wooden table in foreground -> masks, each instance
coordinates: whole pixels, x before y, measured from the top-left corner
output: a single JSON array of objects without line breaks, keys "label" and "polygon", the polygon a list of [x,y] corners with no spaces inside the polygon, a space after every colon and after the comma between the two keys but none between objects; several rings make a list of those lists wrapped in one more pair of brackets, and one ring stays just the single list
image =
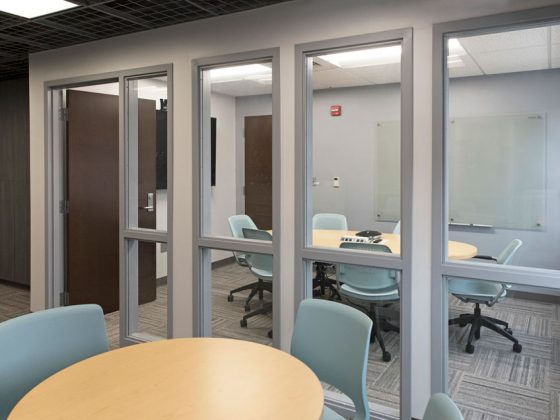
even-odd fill
[{"label": "wooden table in foreground", "polygon": [[[339,248],[340,244],[340,238],[344,235],[354,236],[358,231],[323,230],[317,229],[313,229],[313,246],[332,248]],[[468,259],[474,257],[477,253],[477,249],[475,246],[465,243],[453,241],[448,241],[448,255],[450,259]],[[390,248],[393,254],[400,254],[400,234],[382,233],[382,239],[387,241],[386,245]]]},{"label": "wooden table in foreground", "polygon": [[122,348],[87,359],[61,371],[47,379],[32,390],[20,401],[9,416],[9,420],[26,419],[262,419],[321,419],[323,407],[323,392],[320,382],[309,368],[293,356],[268,346],[243,341],[213,338],[166,340]]}]

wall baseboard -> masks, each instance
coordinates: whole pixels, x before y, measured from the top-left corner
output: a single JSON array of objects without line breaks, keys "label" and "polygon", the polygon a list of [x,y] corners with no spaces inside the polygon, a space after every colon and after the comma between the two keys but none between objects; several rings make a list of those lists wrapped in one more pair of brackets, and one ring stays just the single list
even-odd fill
[{"label": "wall baseboard", "polygon": [[235,257],[233,256],[227,258],[213,262],[212,263],[211,265],[212,269],[213,269],[225,266],[236,262]]}]

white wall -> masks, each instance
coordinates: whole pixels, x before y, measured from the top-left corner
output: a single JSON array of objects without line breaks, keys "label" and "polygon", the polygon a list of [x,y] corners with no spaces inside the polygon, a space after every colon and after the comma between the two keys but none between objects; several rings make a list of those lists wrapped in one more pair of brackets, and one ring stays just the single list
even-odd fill
[{"label": "white wall", "polygon": [[[294,105],[296,98],[294,44],[407,27],[414,28],[414,155],[413,184],[415,195],[413,210],[413,271],[412,310],[415,315],[412,326],[414,349],[412,365],[413,415],[420,418],[429,396],[430,360],[430,247],[426,245],[431,239],[431,175],[432,23],[555,4],[557,0],[470,0],[377,1],[365,0],[298,0],[291,2],[247,12],[174,26],[30,55],[30,120],[31,270],[31,309],[35,311],[45,306],[45,135],[44,82],[54,80],[167,63],[173,63],[173,104],[174,114],[172,131],[174,140],[173,173],[174,178],[173,207],[174,291],[173,300],[174,336],[188,336],[192,334],[192,207],[192,112],[191,59],[280,46],[280,73],[281,183],[280,192],[282,204],[280,218],[283,229],[280,258],[282,267],[294,267],[294,184],[295,122]],[[280,296],[283,317],[281,346],[286,350],[289,346],[294,310],[294,277],[292,269],[285,269],[282,273]]]}]

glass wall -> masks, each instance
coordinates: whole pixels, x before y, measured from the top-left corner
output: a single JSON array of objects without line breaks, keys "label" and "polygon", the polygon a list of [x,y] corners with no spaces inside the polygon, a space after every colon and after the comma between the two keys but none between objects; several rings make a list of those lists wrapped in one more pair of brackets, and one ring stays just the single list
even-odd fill
[{"label": "glass wall", "polygon": [[[560,223],[557,215],[560,210],[560,173],[557,156],[560,152],[560,25],[545,25],[472,36],[466,35],[447,38],[448,107],[449,117],[447,129],[447,162],[448,184],[447,191],[449,234],[448,259],[467,259],[478,255],[497,258],[497,263],[560,270]],[[499,255],[516,239],[522,242],[514,260],[506,261]],[[477,259],[472,261],[494,263],[496,261]]]},{"label": "glass wall", "polygon": [[206,115],[203,121],[203,175],[210,219],[206,220],[203,229],[205,236],[214,236],[243,238],[242,226],[271,231],[273,218],[272,203],[272,194],[273,172],[272,157],[273,143],[272,88],[273,74],[270,60],[263,61],[212,68],[202,71],[203,85],[202,105]]},{"label": "glass wall", "polygon": [[338,248],[342,237],[354,238],[361,231],[367,237],[374,237],[390,247],[392,253],[399,254],[401,207],[401,61],[402,49],[400,44],[374,44],[374,45],[325,51],[308,57],[308,66],[313,68],[307,84],[310,92],[308,113],[312,114],[311,129],[312,133],[310,170],[312,175],[310,190],[309,205],[312,209],[312,246]]},{"label": "glass wall", "polygon": [[460,271],[462,275],[444,276],[448,291],[448,391],[467,419],[487,418],[506,419],[549,419],[558,417],[558,361],[556,356],[558,311],[560,307],[560,290],[557,285],[547,288],[537,286],[550,283],[560,268],[560,226],[557,215],[560,208],[560,174],[558,162],[560,143],[560,25],[542,24],[491,31],[450,35],[445,38],[447,65],[445,70],[447,86],[445,101],[448,112],[445,133],[445,164],[446,188],[444,192],[446,213],[447,260],[467,263],[450,265],[449,270]]}]

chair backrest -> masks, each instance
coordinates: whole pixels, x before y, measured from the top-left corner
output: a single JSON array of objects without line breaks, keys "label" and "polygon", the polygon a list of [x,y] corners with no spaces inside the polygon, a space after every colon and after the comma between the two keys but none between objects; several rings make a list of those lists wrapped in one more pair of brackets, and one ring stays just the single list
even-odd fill
[{"label": "chair backrest", "polygon": [[[271,255],[251,253],[246,253],[245,258],[252,272],[258,276],[259,273],[262,274],[267,273],[265,274],[272,277],[273,267],[273,258]],[[243,234],[246,239],[250,239],[266,241],[272,241],[272,235],[266,231],[256,229],[242,228]]]},{"label": "chair backrest", "polygon": [[[228,219],[229,226],[232,234],[235,238],[244,238],[242,230],[244,228],[257,229],[257,227],[253,221],[250,216],[243,214],[230,216]],[[232,252],[238,264],[246,266],[246,257],[244,253]]]},{"label": "chair backrest", "polygon": [[[339,270],[340,276],[340,280],[352,287],[366,291],[377,291],[379,292],[393,290],[398,287],[398,279],[395,271],[386,269],[381,269],[362,266],[350,265],[341,264]],[[380,252],[391,253],[391,249],[384,245],[371,243],[362,243],[344,242],[340,244],[340,248],[363,250],[373,252]]]},{"label": "chair backrest", "polygon": [[348,230],[348,226],[346,217],[342,214],[322,213],[318,213],[313,216],[312,221],[312,228],[315,229],[338,230]]},{"label": "chair backrest", "polygon": [[22,316],[0,323],[0,419],[5,419],[15,404],[32,388],[51,375],[77,362],[108,350],[108,341],[102,309],[97,305],[77,305],[46,310]]},{"label": "chair backrest", "polygon": [[236,238],[244,238],[243,232],[243,228],[253,229],[257,229],[257,227],[249,215],[241,214],[239,215],[234,215],[229,217],[228,221],[232,235]]},{"label": "chair backrest", "polygon": [[310,367],[320,380],[334,386],[351,398],[354,403],[356,411],[355,419],[361,420],[369,419],[369,409],[366,392],[366,377],[372,321],[367,315],[352,307],[336,302],[318,299],[307,299],[300,304],[297,314],[291,345],[291,353]]},{"label": "chair backrest", "polygon": [[518,239],[514,239],[507,245],[505,249],[501,252],[497,258],[497,263],[506,265],[509,264],[512,258],[516,252],[522,245],[522,241]]},{"label": "chair backrest", "polygon": [[392,233],[395,234],[399,234],[400,236],[401,230],[401,221],[399,220],[395,226]]},{"label": "chair backrest", "polygon": [[463,420],[463,416],[455,404],[446,394],[440,393],[432,395],[431,397],[423,417],[423,420]]}]

